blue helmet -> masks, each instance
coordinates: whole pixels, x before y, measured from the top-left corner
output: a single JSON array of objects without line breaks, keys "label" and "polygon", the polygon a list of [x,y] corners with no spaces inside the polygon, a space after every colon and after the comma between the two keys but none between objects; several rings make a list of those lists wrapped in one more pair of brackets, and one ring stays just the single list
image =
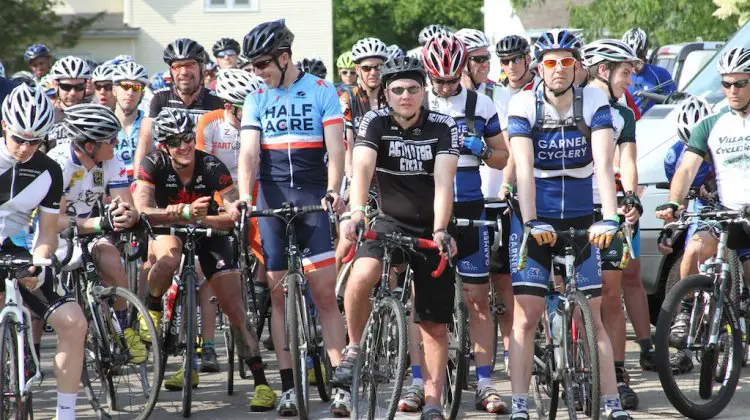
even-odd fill
[{"label": "blue helmet", "polygon": [[151,91],[156,91],[156,90],[168,87],[168,85],[164,78],[166,72],[160,71],[152,75],[150,83],[150,87]]},{"label": "blue helmet", "polygon": [[48,57],[51,55],[49,50],[47,46],[43,44],[33,44],[27,48],[24,54],[25,59],[28,63],[35,59],[41,57]]},{"label": "blue helmet", "polygon": [[537,61],[541,63],[544,53],[552,51],[571,51],[577,59],[580,55],[579,50],[583,47],[583,43],[581,39],[573,33],[565,29],[560,29],[543,33],[536,42],[534,48],[534,56]]}]

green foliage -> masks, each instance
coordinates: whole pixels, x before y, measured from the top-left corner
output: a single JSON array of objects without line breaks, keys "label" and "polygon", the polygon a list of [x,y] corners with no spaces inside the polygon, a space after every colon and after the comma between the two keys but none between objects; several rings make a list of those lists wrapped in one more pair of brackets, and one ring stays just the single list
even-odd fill
[{"label": "green foliage", "polygon": [[55,48],[68,48],[75,45],[83,32],[104,14],[102,13],[86,18],[77,17],[66,22],[59,16],[54,13],[53,8],[58,0],[1,0],[0,19],[2,30],[2,42],[0,42],[0,59],[5,65],[7,74],[20,70],[27,70],[23,57],[23,53],[27,46],[36,43],[42,43],[47,45],[54,54]]},{"label": "green foliage", "polygon": [[742,26],[743,25],[750,20],[750,0],[713,0],[714,4],[719,7],[714,13],[714,16],[724,20],[731,18],[733,19],[737,18],[738,25]]}]

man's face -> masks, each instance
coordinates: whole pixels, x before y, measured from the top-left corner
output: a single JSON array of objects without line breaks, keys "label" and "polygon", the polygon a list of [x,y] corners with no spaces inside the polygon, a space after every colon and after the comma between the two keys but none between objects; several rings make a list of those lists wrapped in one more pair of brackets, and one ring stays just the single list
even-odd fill
[{"label": "man's face", "polygon": [[541,74],[546,85],[554,91],[559,91],[568,88],[572,83],[574,79],[574,75],[576,60],[571,52],[567,51],[552,51],[544,54],[541,62],[538,67],[539,74]]},{"label": "man's face", "polygon": [[508,57],[500,58],[501,67],[503,71],[507,76],[510,82],[516,83],[520,81],[528,70],[529,56],[526,54],[518,54]]},{"label": "man's face", "polygon": [[59,99],[64,108],[82,103],[85,93],[87,80],[83,79],[60,79],[55,82]]},{"label": "man's face", "polygon": [[367,58],[359,62],[356,67],[356,70],[362,83],[371,89],[375,89],[380,85],[381,77],[380,73],[383,60],[378,58]]},{"label": "man's face", "polygon": [[94,82],[95,96],[95,103],[103,105],[113,109],[116,103],[116,99],[113,93],[113,83],[110,81],[98,81]]},{"label": "man's face", "polygon": [[281,72],[280,68],[284,68],[289,65],[290,58],[289,54],[285,52],[278,56],[278,67],[276,64],[273,57],[270,55],[262,55],[251,61],[252,72],[259,77],[261,77],[269,88],[275,88],[281,86]]},{"label": "man's face", "polygon": [[345,85],[355,85],[357,81],[357,73],[355,68],[349,68],[347,69],[340,69],[338,70],[340,78]]},{"label": "man's face", "polygon": [[177,60],[170,65],[170,73],[175,85],[176,89],[180,92],[191,94],[197,91],[200,86],[201,80],[201,67],[197,60],[191,59],[185,60]]},{"label": "man's face", "polygon": [[480,84],[487,80],[490,69],[490,55],[487,48],[480,48],[469,53],[469,58],[467,66],[467,70],[471,75],[472,78],[475,83]]},{"label": "man's face", "polygon": [[730,107],[736,110],[741,109],[750,103],[750,74],[744,73],[730,73],[722,76],[722,89],[728,101]]},{"label": "man's face", "polygon": [[137,107],[143,95],[144,85],[136,81],[119,81],[115,86],[113,91],[118,107],[126,113],[130,113],[137,109]]},{"label": "man's face", "polygon": [[[7,127],[6,123],[3,121],[2,123],[6,144],[10,154],[17,162],[24,162],[30,158],[39,148],[42,139],[32,139],[12,133]],[[32,140],[29,142],[24,140]]]},{"label": "man's face", "polygon": [[215,71],[205,71],[203,72],[204,78],[204,83],[205,85],[209,85],[214,81],[215,81],[217,75]]},{"label": "man's face", "polygon": [[51,57],[39,57],[30,61],[29,64],[30,69],[37,79],[40,79],[48,73],[51,67],[52,60]]},{"label": "man's face", "polygon": [[445,79],[431,78],[433,90],[438,96],[443,97],[449,97],[455,94],[458,89],[460,85],[460,76],[452,79]]},{"label": "man's face", "polygon": [[422,104],[424,93],[424,89],[417,81],[410,79],[399,79],[391,82],[388,86],[386,95],[388,103],[393,109],[397,113],[404,116],[409,116],[414,115]]},{"label": "man's face", "polygon": [[233,50],[225,50],[223,51],[219,51],[216,56],[217,62],[221,69],[229,69],[238,67],[238,52]]},{"label": "man's face", "polygon": [[[610,85],[615,97],[614,99],[619,99],[623,96],[625,91],[632,85],[631,75],[635,69],[633,63],[620,63],[611,70],[611,80]],[[610,80],[610,75],[609,71],[603,73],[600,66],[600,72],[606,80]]]},{"label": "man's face", "polygon": [[[167,150],[174,161],[179,165],[184,166],[188,166],[194,163],[195,157],[195,137],[194,133],[189,133],[178,136],[176,136],[162,143]],[[174,141],[173,145],[169,145],[170,141]],[[178,139],[182,140],[177,144]]]},{"label": "man's face", "polygon": [[110,142],[106,142],[98,143],[98,148],[96,148],[97,144],[92,142],[85,145],[90,154],[96,149],[96,152],[94,152],[94,160],[97,162],[103,162],[111,160],[114,156],[114,149],[117,142],[117,138],[115,136]]}]

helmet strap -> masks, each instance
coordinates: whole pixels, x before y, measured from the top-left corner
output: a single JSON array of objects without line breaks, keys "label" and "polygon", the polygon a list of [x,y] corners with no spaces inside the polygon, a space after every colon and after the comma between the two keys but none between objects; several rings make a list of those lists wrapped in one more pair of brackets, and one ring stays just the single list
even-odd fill
[{"label": "helmet strap", "polygon": [[281,74],[279,83],[279,87],[284,87],[285,83],[285,75],[289,65],[289,63],[287,63],[287,65],[282,68],[279,62],[278,58],[281,54],[282,53],[278,53],[273,55],[273,62],[275,63]]},{"label": "helmet strap", "polygon": [[416,112],[412,115],[410,116],[406,116],[395,111],[392,106],[389,105],[388,108],[391,115],[393,117],[397,119],[405,120],[407,123],[413,120],[418,114],[418,112]]}]

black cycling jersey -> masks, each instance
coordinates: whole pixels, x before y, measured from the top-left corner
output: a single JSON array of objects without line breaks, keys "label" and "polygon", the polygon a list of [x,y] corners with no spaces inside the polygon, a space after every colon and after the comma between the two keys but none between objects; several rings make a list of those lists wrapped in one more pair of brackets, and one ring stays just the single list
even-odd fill
[{"label": "black cycling jersey", "polygon": [[376,150],[378,154],[374,180],[378,189],[378,208],[386,215],[408,225],[423,228],[431,228],[434,217],[434,199],[435,189],[433,176],[436,155],[450,154],[458,157],[460,145],[456,123],[451,117],[422,108],[416,125],[408,129],[402,129],[390,116],[388,107],[377,110],[370,111],[363,117],[354,147],[363,146]]},{"label": "black cycling jersey", "polygon": [[156,91],[150,103],[150,107],[148,117],[155,118],[163,108],[185,109],[191,115],[196,125],[199,117],[209,111],[223,108],[224,102],[222,99],[216,96],[209,90],[203,87],[199,96],[193,103],[187,106],[176,93],[173,87],[168,87]]}]

